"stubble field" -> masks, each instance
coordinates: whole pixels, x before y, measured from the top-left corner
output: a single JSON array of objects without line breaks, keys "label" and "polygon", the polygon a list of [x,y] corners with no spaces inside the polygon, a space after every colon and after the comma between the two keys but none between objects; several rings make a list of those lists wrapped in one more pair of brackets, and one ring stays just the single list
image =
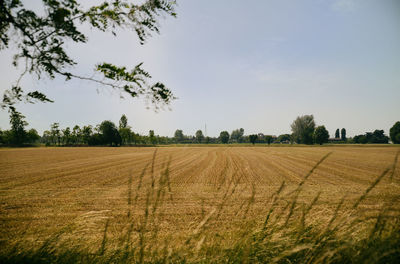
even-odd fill
[{"label": "stubble field", "polygon": [[363,230],[370,218],[372,225],[380,215],[398,221],[400,213],[400,160],[395,158],[399,148],[390,146],[266,147],[216,147],[103,148],[48,148],[0,149],[0,250],[2,255],[10,255],[11,251],[30,252],[52,243],[54,248],[66,248],[69,252],[82,248],[89,254],[100,255],[109,253],[110,259],[124,248],[130,253],[125,257],[133,262],[153,261],[159,256],[172,258],[176,252],[185,252],[184,259],[209,260],[228,250],[241,239],[245,240],[269,225],[280,226],[279,231],[300,225],[303,231],[312,226],[321,226],[321,230],[332,224],[338,227],[345,226],[349,219],[363,219],[362,224],[352,236],[351,241],[369,232]]}]

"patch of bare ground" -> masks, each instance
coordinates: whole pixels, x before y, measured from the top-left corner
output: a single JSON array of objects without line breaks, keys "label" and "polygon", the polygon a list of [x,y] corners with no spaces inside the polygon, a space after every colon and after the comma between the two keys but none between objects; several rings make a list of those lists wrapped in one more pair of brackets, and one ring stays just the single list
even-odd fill
[{"label": "patch of bare ground", "polygon": [[[220,147],[108,148],[56,148],[0,149],[0,246],[4,249],[13,247],[17,242],[30,247],[59,233],[63,240],[89,245],[95,250],[104,242],[104,229],[106,225],[107,241],[117,247],[121,242],[121,234],[125,234],[139,243],[142,251],[146,250],[144,241],[173,241],[171,248],[192,244],[192,239],[198,242],[193,246],[201,248],[205,241],[221,240],[227,244],[238,239],[238,234],[248,226],[265,221],[272,203],[277,210],[299,209],[307,211],[309,217],[307,221],[318,223],[328,222],[340,204],[340,216],[350,214],[354,205],[383,171],[390,169],[359,203],[360,213],[373,216],[379,214],[383,205],[390,205],[385,213],[398,218],[400,210],[400,169],[400,160],[393,164],[398,148],[382,146],[362,147]],[[276,218],[277,223],[293,217],[301,219],[301,213]],[[276,193],[284,181],[286,185],[279,194],[280,199],[274,204]],[[326,159],[315,167],[318,162],[327,155]]]}]

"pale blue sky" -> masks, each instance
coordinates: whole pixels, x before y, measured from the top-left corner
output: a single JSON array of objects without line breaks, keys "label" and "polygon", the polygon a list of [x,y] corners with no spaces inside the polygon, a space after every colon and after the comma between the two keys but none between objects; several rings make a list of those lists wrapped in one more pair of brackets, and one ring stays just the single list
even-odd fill
[{"label": "pale blue sky", "polygon": [[[178,18],[168,18],[160,21],[162,34],[151,37],[144,46],[140,46],[134,33],[121,31],[117,39],[108,34],[85,29],[89,36],[89,43],[85,45],[70,44],[68,51],[80,63],[73,71],[91,76],[95,63],[107,61],[132,67],[143,60],[145,69],[153,75],[155,81],[161,81],[170,87],[179,99],[171,103],[171,110],[156,112],[146,109],[142,99],[120,98],[120,93],[83,81],[72,81],[25,78],[23,84],[26,89],[40,89],[56,102],[52,104],[22,104],[17,107],[27,117],[27,121],[41,132],[46,129],[54,122],[59,122],[62,127],[89,124],[95,125],[104,120],[111,120],[117,123],[121,115],[125,113],[130,124],[136,132],[147,134],[150,129],[155,130],[156,134],[172,136],[176,129],[183,129],[185,134],[194,134],[197,129],[204,129],[206,123],[208,136],[217,136],[221,130],[231,131],[242,126],[247,134],[259,132],[275,135],[290,133],[290,124],[298,115],[313,114],[318,125],[325,125],[332,136],[336,128],[346,127],[349,136],[379,129],[387,131],[400,117],[400,1],[396,0],[266,1],[220,1],[212,0],[190,1],[178,1]],[[0,51],[1,92],[10,87],[18,73],[10,64],[11,51]],[[0,129],[9,128],[7,111],[0,111]]]}]

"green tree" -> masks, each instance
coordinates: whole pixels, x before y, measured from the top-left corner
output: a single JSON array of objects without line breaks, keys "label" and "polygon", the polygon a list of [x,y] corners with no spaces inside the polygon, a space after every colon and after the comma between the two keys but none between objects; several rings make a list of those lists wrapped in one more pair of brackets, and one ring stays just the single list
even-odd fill
[{"label": "green tree", "polygon": [[184,137],[183,132],[182,130],[177,129],[174,134],[174,138],[176,143],[182,143],[184,141]]},{"label": "green tree", "polygon": [[358,143],[365,144],[368,142],[367,137],[364,135],[355,135],[353,139],[354,143]]},{"label": "green tree", "polygon": [[305,116],[301,116],[297,117],[291,125],[292,133],[293,140],[300,144],[313,144],[313,136],[315,128],[315,124],[313,115],[303,115]]},{"label": "green tree", "polygon": [[390,129],[390,137],[393,143],[396,144],[400,144],[400,121],[397,121]]},{"label": "green tree", "polygon": [[220,138],[219,136],[220,141],[224,144],[227,144],[229,141],[230,136],[228,132],[226,131],[222,131],[220,134]]},{"label": "green tree", "polygon": [[82,133],[81,128],[77,125],[76,124],[73,128],[71,138],[72,143],[77,144],[81,143],[82,141]]},{"label": "green tree", "polygon": [[119,122],[119,133],[121,137],[122,141],[122,144],[129,144],[132,140],[132,133],[131,128],[128,124],[128,120],[125,114],[123,114],[120,119]]},{"label": "green tree", "polygon": [[270,145],[272,141],[273,137],[270,135],[266,135],[264,138],[267,144]]},{"label": "green tree", "polygon": [[3,131],[2,135],[2,139],[4,144],[14,144],[12,143],[13,141],[13,136],[11,130],[7,130]]},{"label": "green tree", "polygon": [[62,135],[63,142],[65,145],[69,145],[71,141],[71,131],[69,127],[66,128],[62,130],[62,134],[63,136]]},{"label": "green tree", "polygon": [[369,144],[370,143],[385,143],[387,144],[389,140],[389,136],[388,138],[384,133],[384,130],[375,130],[372,134],[370,133],[366,133],[367,139]]},{"label": "green tree", "polygon": [[20,78],[27,73],[37,74],[38,79],[46,75],[52,79],[58,75],[68,80],[73,78],[90,81],[122,91],[132,97],[143,96],[149,99],[157,108],[157,104],[169,104],[174,97],[171,91],[162,83],[148,84],[151,77],[149,73],[142,69],[142,63],[140,63],[130,71],[123,67],[119,67],[107,62],[97,64],[95,69],[102,76],[94,77],[82,76],[69,70],[78,63],[66,53],[66,47],[70,42],[81,43],[86,43],[89,39],[80,29],[86,26],[105,32],[110,32],[115,36],[118,28],[123,28],[131,30],[137,33],[141,45],[154,32],[159,32],[159,26],[158,17],[168,15],[176,17],[174,9],[175,1],[169,0],[149,0],[143,1],[139,4],[126,1],[105,1],[99,4],[84,8],[75,0],[42,0],[39,7],[44,9],[37,12],[26,7],[24,1],[18,0],[0,0],[0,49],[16,49],[17,53],[14,57],[13,65],[17,66],[19,61],[23,61],[24,70],[16,85],[4,93],[2,107],[12,107],[16,103],[23,100],[31,102],[39,101],[46,102],[52,102],[46,95],[38,91],[25,93],[19,85]]},{"label": "green tree", "polygon": [[328,142],[329,137],[329,133],[326,129],[325,126],[318,126],[315,130],[314,135],[314,139],[316,143],[322,145],[324,143]]},{"label": "green tree", "polygon": [[88,144],[89,144],[89,141],[93,133],[92,128],[92,126],[88,125],[89,126],[84,126],[82,129],[82,139],[83,143]]},{"label": "green tree", "polygon": [[11,137],[11,144],[20,145],[26,140],[26,134],[25,127],[29,124],[24,120],[25,116],[18,112],[13,108],[11,108],[10,111]]},{"label": "green tree", "polygon": [[27,133],[26,137],[26,141],[29,143],[36,143],[40,138],[39,134],[38,134],[37,130],[36,130],[32,128],[33,129],[30,129]]},{"label": "green tree", "polygon": [[136,134],[137,142],[140,144],[145,144],[147,143],[146,138],[148,137],[144,136],[141,135],[137,134]]},{"label": "green tree", "polygon": [[291,141],[291,137],[290,134],[281,134],[283,135],[279,135],[277,139],[277,141],[282,142],[286,142]]},{"label": "green tree", "polygon": [[346,133],[346,129],[344,128],[342,128],[341,131],[341,140],[343,141],[347,141]]},{"label": "green tree", "polygon": [[242,128],[234,130],[233,130],[231,134],[231,140],[236,141],[234,142],[241,143],[243,141],[244,129]]},{"label": "green tree", "polygon": [[56,123],[51,124],[51,128],[50,131],[52,138],[52,143],[54,144],[58,144],[59,146],[61,139],[61,132],[59,127],[59,123],[58,123],[54,122]]},{"label": "green tree", "polygon": [[157,143],[157,138],[155,136],[154,130],[150,130],[149,133],[149,139],[151,144],[154,145]]},{"label": "green tree", "polygon": [[53,144],[52,143],[52,135],[50,131],[49,130],[45,130],[43,133],[41,140],[41,142],[46,144],[47,145]]},{"label": "green tree", "polygon": [[128,126],[128,122],[127,118],[125,114],[123,114],[120,119],[119,122],[119,127],[120,129],[125,128],[129,127]]},{"label": "green tree", "polygon": [[126,128],[121,128],[119,129],[119,133],[120,135],[122,140],[122,144],[126,145],[127,144],[131,143],[132,141],[132,132],[130,127],[124,127]]},{"label": "green tree", "polygon": [[338,128],[335,133],[335,138],[338,138],[336,139],[340,138],[340,135],[339,128]]},{"label": "green tree", "polygon": [[258,136],[257,134],[251,134],[253,135],[249,135],[249,141],[254,145],[257,140]]},{"label": "green tree", "polygon": [[104,143],[104,138],[102,134],[98,133],[93,133],[90,137],[88,141],[88,145],[92,146],[97,145],[103,145]]},{"label": "green tree", "polygon": [[131,132],[130,138],[131,142],[132,142],[136,145],[139,141],[140,140],[140,136],[132,131]]},{"label": "green tree", "polygon": [[204,137],[202,130],[197,130],[195,136],[197,142],[200,143],[203,141]]},{"label": "green tree", "polygon": [[106,120],[101,123],[99,127],[99,130],[102,136],[103,142],[105,144],[109,144],[111,147],[113,144],[117,146],[121,144],[121,138],[117,129],[114,123],[110,121]]}]

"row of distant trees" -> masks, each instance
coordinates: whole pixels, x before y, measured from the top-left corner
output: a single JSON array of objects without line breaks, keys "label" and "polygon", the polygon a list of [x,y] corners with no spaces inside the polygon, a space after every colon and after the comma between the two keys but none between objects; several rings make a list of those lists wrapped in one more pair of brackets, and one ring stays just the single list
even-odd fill
[{"label": "row of distant trees", "polygon": [[[111,121],[107,120],[95,126],[90,125],[61,128],[59,123],[55,123],[51,124],[50,129],[43,132],[41,137],[34,128],[27,130],[26,128],[28,124],[22,114],[16,111],[10,111],[10,120],[11,130],[0,131],[0,144],[13,145],[34,144],[41,143],[47,145],[88,145],[92,146],[99,145],[108,145],[112,146],[131,145],[182,144],[207,144],[250,143],[254,144],[258,143],[263,144],[279,143],[292,144],[323,144],[330,141],[338,143],[389,143],[389,137],[385,135],[383,130],[377,130],[360,135],[357,135],[352,138],[347,138],[345,128],[335,130],[335,138],[329,139],[329,133],[324,125],[316,126],[313,115],[306,115],[297,117],[291,125],[292,134],[283,134],[278,136],[259,134],[245,135],[242,127],[231,132],[225,131],[220,132],[219,137],[211,137],[205,136],[201,130],[197,130],[194,136],[190,135],[185,135],[181,129],[176,130],[173,137],[167,137],[156,135],[154,131],[150,130],[148,135],[141,135],[133,131],[131,126],[129,126],[127,117],[123,114],[119,121],[118,126]],[[390,130],[390,137],[393,143],[400,144],[400,122],[396,122]]]},{"label": "row of distant trees", "polygon": [[[321,144],[325,143],[329,141],[329,133],[323,125],[316,127],[313,115],[298,116],[291,126],[292,131],[291,140],[294,142],[302,144]],[[337,129],[335,132],[335,138],[331,140],[334,142],[353,143],[359,143],[366,144],[364,143],[382,144],[389,143],[389,137],[384,134],[384,130],[376,130],[372,132],[367,132],[361,135],[357,135],[352,138],[346,138],[346,129],[342,128],[341,130]],[[390,138],[394,144],[400,144],[400,122],[396,122],[390,130]]]},{"label": "row of distant trees", "polygon": [[61,129],[58,123],[54,123],[50,126],[50,130],[45,130],[39,142],[49,145],[91,145],[89,146],[104,145],[117,146],[124,145],[165,144],[171,143],[167,137],[156,136],[153,130],[150,130],[148,135],[141,135],[134,132],[128,124],[128,118],[123,114],[119,121],[118,127],[113,121],[106,120],[94,127],[90,125],[80,127],[77,125],[71,129],[68,127]]},{"label": "row of distant trees", "polygon": [[27,131],[25,128],[28,124],[25,120],[25,116],[18,112],[13,109],[10,112],[10,121],[11,129],[4,131],[0,130],[0,143],[10,145],[21,145],[25,143],[32,144],[36,143],[41,137],[39,135],[37,131],[33,128]]},{"label": "row of distant trees", "polygon": [[273,142],[284,142],[290,138],[290,135],[282,135],[279,137],[269,135],[265,135],[261,133],[254,135],[244,135],[244,128],[238,128],[240,129],[233,130],[230,135],[228,131],[221,131],[219,137],[212,137],[204,136],[202,130],[197,130],[194,136],[184,135],[182,130],[179,129],[175,131],[174,136],[172,139],[174,143],[195,143],[216,144],[220,143],[224,144],[233,143],[265,143],[269,144]]}]

